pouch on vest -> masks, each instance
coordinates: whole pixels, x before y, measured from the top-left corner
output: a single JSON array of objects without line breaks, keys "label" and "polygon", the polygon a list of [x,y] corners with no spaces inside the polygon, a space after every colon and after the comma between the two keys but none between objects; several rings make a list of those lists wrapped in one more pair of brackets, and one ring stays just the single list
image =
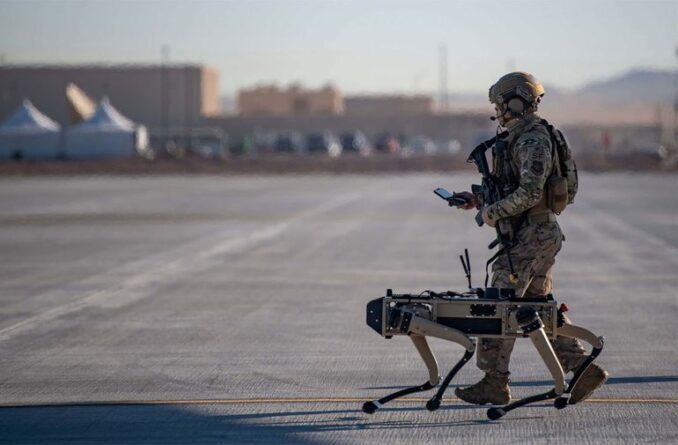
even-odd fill
[{"label": "pouch on vest", "polygon": [[547,184],[546,188],[547,192],[547,205],[550,210],[559,215],[566,207],[568,203],[568,180],[558,174],[557,175],[551,174],[547,180]]}]

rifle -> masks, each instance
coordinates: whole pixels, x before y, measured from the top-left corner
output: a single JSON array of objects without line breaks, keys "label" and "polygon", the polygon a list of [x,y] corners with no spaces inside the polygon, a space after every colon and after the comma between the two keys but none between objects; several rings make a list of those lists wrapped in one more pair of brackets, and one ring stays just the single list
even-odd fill
[{"label": "rifle", "polygon": [[[483,225],[482,213],[483,207],[497,202],[503,199],[511,191],[506,187],[502,187],[495,177],[492,174],[487,163],[486,152],[491,147],[496,145],[497,151],[497,155],[503,155],[505,159],[504,166],[508,169],[508,148],[503,138],[509,134],[505,131],[490,139],[483,142],[473,149],[466,162],[475,164],[482,177],[482,185],[472,184],[472,193],[482,198],[481,208],[475,217],[476,222],[479,226]],[[504,219],[500,219],[496,225],[497,238],[487,247],[491,249],[501,244],[500,251],[488,261],[488,265],[495,259],[497,255],[503,251],[506,253],[510,272],[509,281],[514,284],[518,282],[518,277],[515,273],[511,256],[510,251],[513,241],[513,229],[509,220]]]}]

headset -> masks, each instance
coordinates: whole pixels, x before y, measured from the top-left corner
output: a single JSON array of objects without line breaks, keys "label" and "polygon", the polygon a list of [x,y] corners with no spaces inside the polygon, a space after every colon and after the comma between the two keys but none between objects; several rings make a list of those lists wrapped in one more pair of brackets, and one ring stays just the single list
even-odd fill
[{"label": "headset", "polygon": [[[514,92],[510,92],[503,95],[505,106],[506,107],[504,113],[509,112],[515,116],[520,116],[524,115],[527,110],[532,109],[536,109],[537,104],[541,103],[541,96],[538,97],[531,103],[521,97],[517,95],[513,95],[509,98],[505,97]],[[490,120],[494,121],[497,120],[497,116],[491,116]]]}]

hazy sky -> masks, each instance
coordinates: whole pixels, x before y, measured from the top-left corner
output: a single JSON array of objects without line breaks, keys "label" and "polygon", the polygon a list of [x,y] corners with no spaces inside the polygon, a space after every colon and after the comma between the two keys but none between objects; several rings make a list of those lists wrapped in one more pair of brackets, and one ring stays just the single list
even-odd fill
[{"label": "hazy sky", "polygon": [[220,70],[221,90],[227,94],[256,83],[276,81],[285,84],[296,80],[313,87],[331,81],[347,92],[408,91],[436,91],[439,83],[438,47],[441,42],[448,46],[449,92],[481,92],[509,68],[532,71],[543,82],[572,88],[591,80],[611,76],[637,66],[675,68],[678,39],[678,0],[656,1],[395,1],[122,1],[0,0],[0,51],[6,63],[159,62],[162,44],[169,45],[172,61],[206,63]]}]

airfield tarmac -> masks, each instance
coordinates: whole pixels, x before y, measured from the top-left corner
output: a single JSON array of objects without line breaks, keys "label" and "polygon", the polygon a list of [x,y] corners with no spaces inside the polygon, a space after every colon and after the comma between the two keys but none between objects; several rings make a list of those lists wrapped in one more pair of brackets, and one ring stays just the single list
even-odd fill
[{"label": "airfield tarmac", "polygon": [[[426,380],[427,373],[411,343],[403,337],[386,341],[365,325],[365,304],[391,288],[399,292],[466,288],[458,257],[466,246],[471,252],[475,285],[481,285],[492,231],[475,225],[472,213],[449,208],[431,192],[438,186],[460,191],[476,180],[475,174],[453,172],[446,175],[321,176],[213,176],[33,178],[2,178],[0,187],[0,443],[293,443],[297,444],[534,443],[678,443],[678,323],[678,175],[583,174],[576,203],[559,218],[567,239],[555,265],[555,298],[568,304],[572,320],[607,338],[599,362],[612,373],[609,382],[589,401],[558,412],[549,402],[517,410],[496,422],[487,421],[484,408],[463,404],[452,394],[454,386],[474,383],[481,375],[474,365],[467,365],[454,380],[441,409],[431,414],[423,406],[429,392],[390,404],[370,417],[359,410],[362,402]],[[527,340],[518,342],[512,358],[513,398],[549,390],[548,372]],[[461,346],[432,340],[444,373],[463,355]]]}]

